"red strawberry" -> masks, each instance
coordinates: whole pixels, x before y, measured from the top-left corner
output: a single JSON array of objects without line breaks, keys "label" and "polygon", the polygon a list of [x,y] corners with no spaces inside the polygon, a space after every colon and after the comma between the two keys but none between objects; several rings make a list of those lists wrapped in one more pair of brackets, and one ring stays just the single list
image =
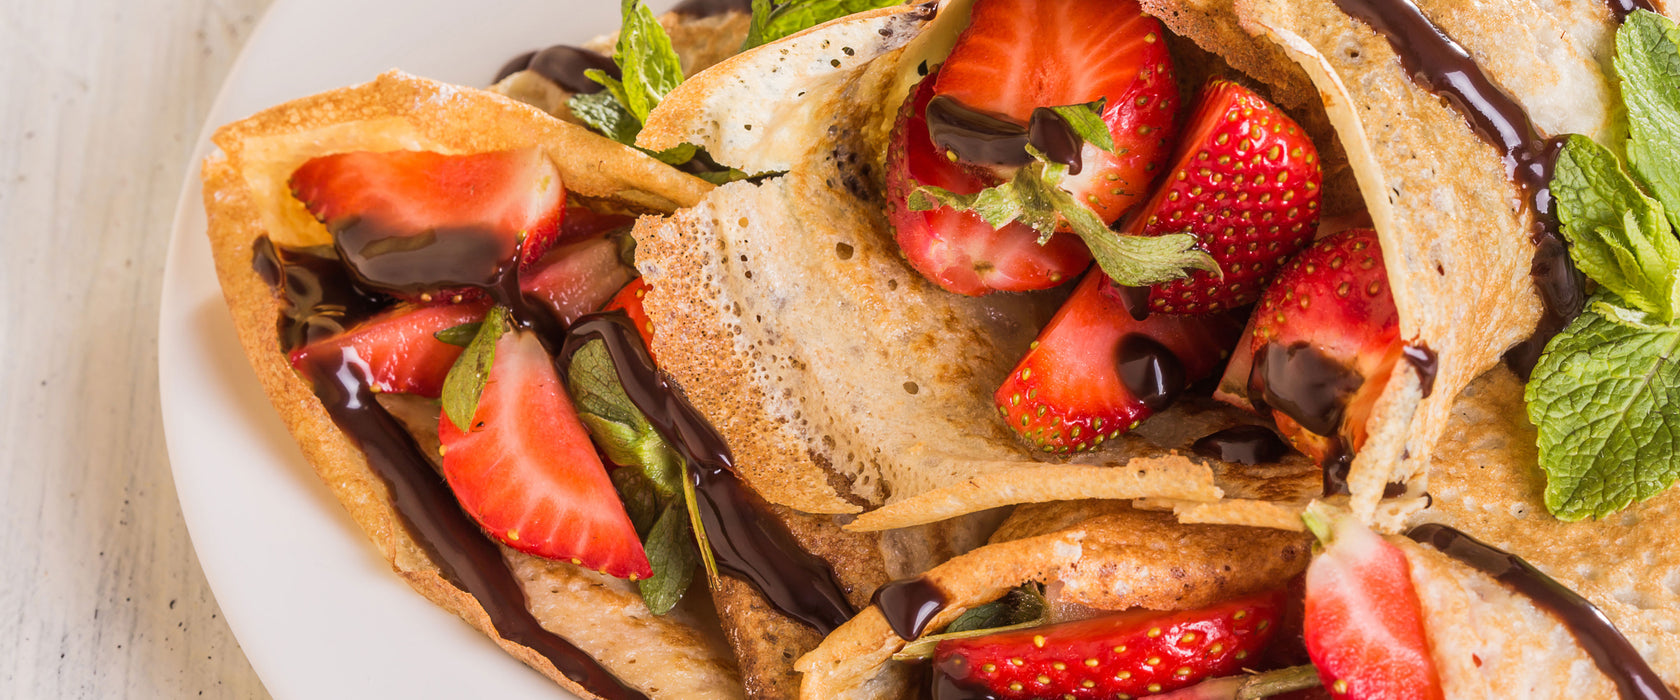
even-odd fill
[{"label": "red strawberry", "polygon": [[1015,222],[996,230],[973,213],[945,208],[911,212],[905,199],[919,185],[938,186],[959,194],[976,193],[993,184],[939,154],[928,134],[924,108],[931,99],[936,76],[929,76],[919,85],[901,109],[892,136],[886,168],[888,215],[900,246],[913,268],[949,292],[977,296],[996,291],[1027,291],[1050,288],[1062,284],[1088,266],[1091,259],[1083,242],[1073,235],[1057,234],[1044,245],[1039,245],[1037,231]]},{"label": "red strawberry", "polygon": [[1193,317],[1158,315],[1137,321],[1119,304],[1100,293],[1101,273],[1095,270],[1084,279],[1046,327],[994,396],[1010,427],[1046,452],[1084,451],[1133,428],[1170,404],[1187,385],[1216,371],[1236,334],[1235,323],[1221,316]]},{"label": "red strawberry", "polygon": [[1062,182],[1062,187],[1093,208],[1109,224],[1116,220],[1144,195],[1160,170],[1176,134],[1179,97],[1164,32],[1158,20],[1144,14],[1136,0],[978,0],[973,7],[970,21],[939,72],[935,94],[951,97],[972,109],[996,114],[1026,125],[1035,108],[1081,104],[1107,98],[1103,117],[1116,143],[1114,155],[1087,144],[1082,149],[1082,169]]},{"label": "red strawberry", "polygon": [[651,568],[638,536],[588,435],[562,386],[552,361],[534,333],[510,330],[496,341],[493,361],[469,430],[464,432],[445,414],[440,419],[439,436],[443,446],[443,473],[463,508],[493,537],[517,550],[546,558],[564,560],[620,578],[640,579],[651,575]]},{"label": "red strawberry", "polygon": [[1289,262],[1264,294],[1256,310],[1252,338],[1253,365],[1249,380],[1249,396],[1258,405],[1270,406],[1282,435],[1301,451],[1322,463],[1356,453],[1366,438],[1366,420],[1401,352],[1397,317],[1377,236],[1368,229],[1354,229],[1324,238]]},{"label": "red strawberry", "polygon": [[635,270],[623,262],[618,240],[608,235],[597,235],[561,243],[544,255],[520,279],[521,292],[528,298],[541,301],[563,324],[569,325],[579,317],[597,310],[618,290],[634,278]]},{"label": "red strawberry", "polygon": [[1294,121],[1248,88],[1217,78],[1205,87],[1172,167],[1162,185],[1124,229],[1135,236],[1192,232],[1223,270],[1223,279],[1198,269],[1188,277],[1154,286],[1149,297],[1150,311],[1186,314],[1210,313],[1252,304],[1280,265],[1314,238],[1321,204],[1322,170],[1314,143]]},{"label": "red strawberry", "polygon": [[941,641],[934,655],[935,669],[959,685],[979,689],[1004,700],[1035,698],[1109,699],[1154,694],[1192,685],[1206,678],[1235,673],[1263,649],[1272,636],[1283,599],[1281,591],[1258,594],[1196,610],[1175,612],[1137,611],[972,638]]},{"label": "red strawberry", "polygon": [[1403,552],[1348,515],[1337,515],[1317,502],[1303,516],[1321,546],[1306,574],[1304,633],[1308,651],[1325,686],[1335,698],[1362,700],[1439,700],[1444,695],[1429,651],[1420,603],[1411,579],[1409,562]]},{"label": "red strawberry", "polygon": [[643,278],[638,277],[627,284],[607,303],[604,310],[620,310],[624,311],[640,334],[645,345],[652,348],[653,327],[643,305],[643,300],[650,287]]},{"label": "red strawberry", "polygon": [[557,169],[539,149],[529,149],[464,155],[448,155],[423,151],[351,152],[313,158],[293,172],[290,183],[294,195],[328,228],[347,264],[365,285],[422,301],[461,294],[463,290],[495,284],[514,259],[527,266],[536,260],[556,238],[563,214],[564,193]]},{"label": "red strawberry", "polygon": [[337,362],[339,357],[352,356],[361,366],[371,388],[377,392],[414,394],[430,398],[438,397],[447,374],[463,349],[435,338],[437,332],[482,319],[489,307],[485,301],[420,307],[402,305],[373,317],[344,332],[303,346],[289,354],[292,365],[301,372],[307,372],[319,362]]},{"label": "red strawberry", "polygon": [[574,198],[568,198],[564,211],[560,234],[560,240],[568,240],[605,234],[633,226],[636,220],[633,216],[622,214],[600,213]]}]

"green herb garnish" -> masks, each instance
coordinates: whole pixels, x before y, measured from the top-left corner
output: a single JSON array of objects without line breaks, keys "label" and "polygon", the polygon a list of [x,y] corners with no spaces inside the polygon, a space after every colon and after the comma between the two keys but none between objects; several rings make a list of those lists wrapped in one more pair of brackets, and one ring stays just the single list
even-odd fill
[{"label": "green herb garnish", "polygon": [[750,49],[851,14],[903,4],[904,0],[752,0],[752,18],[748,36],[741,50]]},{"label": "green herb garnish", "polygon": [[492,308],[480,325],[475,335],[446,376],[441,395],[444,414],[463,432],[469,431],[495,357],[495,347],[500,337],[511,328],[507,308],[498,306]]}]

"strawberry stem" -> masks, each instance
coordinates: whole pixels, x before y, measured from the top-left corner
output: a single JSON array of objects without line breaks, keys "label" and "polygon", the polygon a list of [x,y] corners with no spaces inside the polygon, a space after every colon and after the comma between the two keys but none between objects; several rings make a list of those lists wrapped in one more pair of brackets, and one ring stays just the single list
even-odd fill
[{"label": "strawberry stem", "polygon": [[686,460],[679,459],[683,494],[692,529],[704,568],[707,574],[709,586],[714,591],[719,588],[719,575],[714,552],[711,546],[700,515],[695,489]]},{"label": "strawberry stem", "polygon": [[1321,684],[1316,668],[1310,664],[1270,671],[1252,676],[1239,687],[1236,694],[1236,700],[1254,700],[1315,687]]},{"label": "strawberry stem", "polygon": [[1327,546],[1334,540],[1333,532],[1334,528],[1333,522],[1335,517],[1328,505],[1318,501],[1314,501],[1302,512],[1301,517],[1308,530],[1313,534],[1320,545]]}]

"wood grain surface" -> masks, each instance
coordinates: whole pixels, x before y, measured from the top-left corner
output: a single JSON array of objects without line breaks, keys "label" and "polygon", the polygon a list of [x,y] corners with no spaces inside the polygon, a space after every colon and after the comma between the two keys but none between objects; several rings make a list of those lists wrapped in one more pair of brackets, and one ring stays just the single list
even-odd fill
[{"label": "wood grain surface", "polygon": [[0,404],[0,629],[0,698],[267,698],[267,694],[223,621],[182,522],[164,446],[157,391],[156,328],[161,276],[173,209],[194,141],[228,68],[271,0],[0,0]]}]

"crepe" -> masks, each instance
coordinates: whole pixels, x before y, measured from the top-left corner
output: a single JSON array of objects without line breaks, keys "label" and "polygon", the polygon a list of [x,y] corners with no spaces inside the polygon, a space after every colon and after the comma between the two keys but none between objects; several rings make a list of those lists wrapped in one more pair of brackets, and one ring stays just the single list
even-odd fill
[{"label": "crepe", "polygon": [[[254,241],[266,234],[278,245],[299,246],[331,242],[329,233],[288,192],[289,173],[312,156],[351,150],[423,149],[449,153],[470,153],[534,146],[542,148],[559,170],[568,191],[592,201],[630,211],[665,211],[699,200],[710,186],[617,144],[492,93],[444,85],[392,71],[369,83],[294,101],[221,128],[213,138],[222,151],[204,161],[204,198],[217,272],[246,353],[270,399],[315,470],[394,569],[420,593],[484,632],[510,653],[578,694],[590,696],[533,650],[499,637],[480,603],[446,577],[398,516],[387,484],[372,472],[363,453],[333,422],[309,386],[288,364],[276,330],[281,303],[252,267]],[[503,548],[503,558],[522,586],[530,610],[545,627],[588,653],[625,683],[657,697],[739,697],[740,680],[727,646],[705,622],[709,615],[703,600],[668,616],[653,616],[632,584],[564,563],[539,559]],[[430,423],[435,430],[436,410],[431,408]]]}]

